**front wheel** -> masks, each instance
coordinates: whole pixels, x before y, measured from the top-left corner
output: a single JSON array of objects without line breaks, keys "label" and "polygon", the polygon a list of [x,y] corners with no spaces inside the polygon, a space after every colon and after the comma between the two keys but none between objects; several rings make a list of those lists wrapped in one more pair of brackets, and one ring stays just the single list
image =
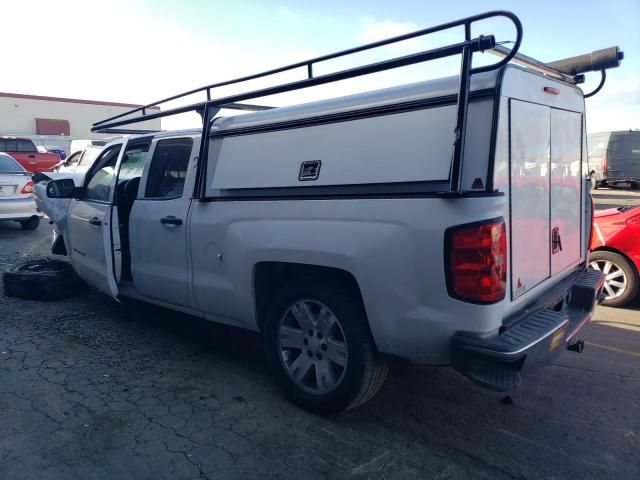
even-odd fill
[{"label": "front wheel", "polygon": [[590,254],[590,266],[596,270],[601,271],[605,276],[604,292],[606,296],[601,305],[616,307],[625,305],[634,299],[638,291],[638,275],[635,268],[626,258],[619,254],[607,251],[597,251]]},{"label": "front wheel", "polygon": [[335,413],[358,406],[372,398],[385,381],[388,371],[387,366],[375,351],[365,314],[359,300],[344,293],[344,290],[320,281],[300,280],[288,284],[277,293],[271,302],[265,320],[264,334],[266,354],[275,377],[287,396],[295,403],[306,410],[320,414]]}]

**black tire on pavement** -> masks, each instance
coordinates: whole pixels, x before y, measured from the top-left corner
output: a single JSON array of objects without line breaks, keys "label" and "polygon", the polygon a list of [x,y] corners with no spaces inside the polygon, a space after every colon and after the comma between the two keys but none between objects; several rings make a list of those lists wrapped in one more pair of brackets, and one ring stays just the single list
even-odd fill
[{"label": "black tire on pavement", "polygon": [[4,291],[6,296],[20,298],[26,300],[50,301],[64,299],[87,291],[87,286],[74,272],[70,263],[56,260],[44,259],[38,259],[25,262],[15,266],[3,274]]},{"label": "black tire on pavement", "polygon": [[[615,278],[605,280],[605,288],[604,293],[609,295],[607,288],[607,282],[615,281],[618,283],[609,285],[609,290],[615,293],[617,296],[603,300],[602,305],[614,307],[620,307],[625,305],[632,301],[637,295],[639,287],[638,273],[633,265],[629,260],[620,254],[608,251],[595,251],[590,254],[589,261],[592,267],[602,271],[609,265],[609,275],[615,275]],[[624,288],[618,286],[626,281]]]},{"label": "black tire on pavement", "polygon": [[33,230],[37,229],[40,223],[40,218],[36,216],[30,218],[29,219],[20,221],[21,226],[23,230]]},{"label": "black tire on pavement", "polygon": [[[318,414],[336,413],[353,408],[371,399],[383,385],[388,373],[387,365],[376,351],[368,326],[366,315],[360,301],[338,285],[316,279],[296,279],[286,285],[275,294],[268,307],[266,314],[263,334],[266,354],[270,368],[278,383],[291,401],[307,411]],[[290,376],[285,365],[284,355],[279,336],[286,317],[297,302],[314,302],[328,308],[338,320],[346,347],[347,356],[346,365],[341,373],[341,379],[333,389],[327,393],[311,393],[302,389]],[[290,352],[296,358],[310,353],[304,346],[300,353]],[[315,318],[319,325],[320,314],[316,313]],[[300,331],[306,336],[308,331],[302,327]],[[318,347],[317,353],[330,353],[324,352]],[[318,372],[313,367],[316,377]],[[329,342],[328,334],[325,341]]]}]

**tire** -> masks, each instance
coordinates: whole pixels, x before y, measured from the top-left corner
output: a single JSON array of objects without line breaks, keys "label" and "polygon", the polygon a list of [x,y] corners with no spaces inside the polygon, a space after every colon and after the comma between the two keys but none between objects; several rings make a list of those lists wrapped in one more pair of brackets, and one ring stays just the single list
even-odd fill
[{"label": "tire", "polygon": [[54,260],[40,259],[25,262],[15,266],[3,274],[3,278],[5,295],[9,297],[15,297],[27,300],[51,301],[64,299],[87,291],[86,284],[75,274],[70,263]]},{"label": "tire", "polygon": [[371,399],[384,383],[389,369],[376,352],[361,302],[338,287],[319,280],[299,279],[286,285],[275,294],[267,309],[264,327],[264,338],[266,354],[270,367],[278,383],[291,401],[305,410],[318,414],[336,413],[353,408]]},{"label": "tire", "polygon": [[36,216],[35,216],[26,220],[20,221],[21,226],[23,230],[33,230],[37,229],[40,223],[40,218]]},{"label": "tire", "polygon": [[602,272],[608,277],[605,281],[605,286],[604,293],[608,296],[602,301],[602,305],[614,307],[620,307],[627,304],[633,300],[638,292],[638,273],[633,265],[623,256],[614,252],[604,251],[596,251],[591,253],[589,259],[591,267]]}]

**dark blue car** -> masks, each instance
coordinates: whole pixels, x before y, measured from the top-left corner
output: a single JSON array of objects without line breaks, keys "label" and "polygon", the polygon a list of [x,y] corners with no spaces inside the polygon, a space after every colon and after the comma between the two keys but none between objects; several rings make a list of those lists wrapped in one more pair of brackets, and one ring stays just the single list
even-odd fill
[{"label": "dark blue car", "polygon": [[47,152],[55,153],[58,154],[61,160],[65,160],[67,156],[67,154],[63,148],[56,146],[44,146]]}]

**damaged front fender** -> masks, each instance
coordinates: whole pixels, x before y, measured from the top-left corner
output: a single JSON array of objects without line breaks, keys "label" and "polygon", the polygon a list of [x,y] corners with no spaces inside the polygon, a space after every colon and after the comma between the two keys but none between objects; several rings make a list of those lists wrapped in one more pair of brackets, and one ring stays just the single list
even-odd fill
[{"label": "damaged front fender", "polygon": [[46,188],[48,183],[53,180],[68,179],[72,179],[77,187],[82,185],[84,181],[84,174],[64,173],[46,172],[48,173],[38,173],[32,178],[35,184],[34,191],[34,195],[36,203],[39,209],[44,212],[55,225],[57,232],[63,235],[66,231],[68,210],[72,199],[49,198],[46,192]]}]

